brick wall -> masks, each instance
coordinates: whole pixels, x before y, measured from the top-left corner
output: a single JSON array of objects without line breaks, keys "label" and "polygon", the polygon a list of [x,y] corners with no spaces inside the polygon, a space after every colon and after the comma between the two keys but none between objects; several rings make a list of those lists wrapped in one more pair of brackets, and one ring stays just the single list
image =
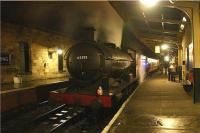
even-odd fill
[{"label": "brick wall", "polygon": [[[68,74],[65,61],[63,61],[64,71],[65,72],[58,72],[58,54],[55,49],[60,48],[63,50],[63,56],[70,46],[71,46],[75,43],[70,39],[61,35],[59,35],[55,33],[48,33],[34,28],[21,26],[7,23],[2,23],[1,26],[1,53],[11,54],[11,61],[9,65],[1,65],[1,83],[8,83],[13,82],[13,76],[15,76],[17,72],[21,72],[22,62],[23,62],[20,50],[20,44],[21,42],[25,42],[29,45],[30,49],[30,73],[26,74],[23,74],[23,79],[24,81],[28,81],[38,79],[42,79],[59,77],[63,77],[67,75],[69,75]],[[48,52],[50,50],[56,51],[52,54],[52,58],[51,60],[48,56]]]}]

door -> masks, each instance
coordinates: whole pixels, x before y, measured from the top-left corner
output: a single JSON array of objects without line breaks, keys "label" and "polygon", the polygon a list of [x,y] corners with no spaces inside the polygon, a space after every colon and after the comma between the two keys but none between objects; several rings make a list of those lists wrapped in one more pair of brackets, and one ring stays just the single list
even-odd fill
[{"label": "door", "polygon": [[63,54],[61,53],[62,54],[58,54],[58,71],[61,72],[63,71]]}]

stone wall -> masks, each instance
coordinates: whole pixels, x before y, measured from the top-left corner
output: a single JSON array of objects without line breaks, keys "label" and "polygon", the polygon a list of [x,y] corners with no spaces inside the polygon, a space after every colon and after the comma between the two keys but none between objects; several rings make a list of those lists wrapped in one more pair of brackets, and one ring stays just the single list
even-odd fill
[{"label": "stone wall", "polygon": [[[94,40],[98,42],[110,42],[115,43],[119,48],[121,45],[123,27],[124,23],[122,19],[113,8],[108,1],[90,2],[70,2],[66,1],[58,2],[57,1],[51,2],[38,2],[34,1],[30,2],[21,2],[2,2],[2,11],[1,22],[5,22],[1,24],[2,29],[1,33],[2,41],[2,52],[12,54],[12,60],[10,65],[1,65],[2,75],[1,82],[4,83],[9,82],[13,82],[13,76],[17,73],[16,69],[19,70],[22,68],[22,59],[19,46],[20,42],[27,42],[30,46],[31,62],[31,73],[22,76],[25,78],[22,80],[32,80],[37,79],[52,78],[66,75],[67,72],[59,73],[58,70],[58,55],[55,51],[53,54],[53,59],[48,59],[48,50],[55,50],[57,46],[57,48],[62,48],[65,52],[72,45],[78,42],[87,38],[87,34],[85,34],[84,29],[88,27],[93,27],[96,29],[94,37]],[[65,72],[67,70],[64,62],[63,63]],[[58,35],[57,33],[61,34],[63,35]]]},{"label": "stone wall", "polygon": [[[67,75],[69,75],[68,74],[65,61],[63,61],[63,72],[59,72],[58,69],[58,57],[57,48],[59,48],[63,50],[63,55],[68,49],[70,47],[75,43],[74,41],[64,36],[53,33],[45,32],[34,28],[21,26],[7,23],[2,23],[1,26],[1,53],[11,54],[11,61],[9,65],[1,65],[1,83],[8,83],[13,82],[13,78],[16,74],[21,72],[21,65],[23,61],[21,57],[20,47],[20,43],[25,42],[29,45],[30,49],[30,72],[28,73],[23,74],[23,79],[24,81],[28,81],[38,79],[43,79],[59,77],[63,77]],[[53,50],[52,58],[51,60],[48,56],[48,51],[52,50],[51,51]]]}]

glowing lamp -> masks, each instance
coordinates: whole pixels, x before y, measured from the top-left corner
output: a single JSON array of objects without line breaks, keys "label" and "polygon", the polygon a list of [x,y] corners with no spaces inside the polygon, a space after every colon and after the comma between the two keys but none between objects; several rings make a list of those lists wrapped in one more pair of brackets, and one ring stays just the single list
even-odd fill
[{"label": "glowing lamp", "polygon": [[181,24],[180,27],[181,30],[185,29],[184,28],[184,24]]},{"label": "glowing lamp", "polygon": [[151,7],[156,5],[158,1],[159,0],[140,0],[141,3],[148,7]]},{"label": "glowing lamp", "polygon": [[161,49],[164,50],[168,49],[170,47],[166,44],[165,44],[161,46]]},{"label": "glowing lamp", "polygon": [[186,17],[183,17],[182,20],[183,22],[187,22],[187,21]]},{"label": "glowing lamp", "polygon": [[162,118],[163,125],[167,128],[174,128],[176,126],[177,122],[174,118],[164,118],[163,120]]},{"label": "glowing lamp", "polygon": [[169,60],[169,56],[165,56],[164,59],[167,63]]},{"label": "glowing lamp", "polygon": [[62,54],[63,51],[60,49],[58,49],[57,52],[59,55]]}]

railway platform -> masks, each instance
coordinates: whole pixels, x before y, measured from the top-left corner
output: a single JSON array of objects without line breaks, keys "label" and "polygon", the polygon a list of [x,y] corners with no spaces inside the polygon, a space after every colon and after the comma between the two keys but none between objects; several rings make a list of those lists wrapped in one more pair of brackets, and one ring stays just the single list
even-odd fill
[{"label": "railway platform", "polygon": [[192,96],[186,92],[183,88],[181,83],[176,82],[168,81],[166,76],[157,74],[152,77],[152,78],[145,81],[140,85],[132,96],[128,100],[126,105],[122,106],[120,110],[110,122],[104,130],[105,131],[111,133],[170,133],[178,133],[182,132],[193,133],[200,133],[200,104],[193,104]]},{"label": "railway platform", "polygon": [[1,84],[1,88],[0,92],[1,98],[1,112],[6,112],[11,111],[20,107],[22,107],[26,105],[33,104],[35,103],[45,101],[43,100],[48,99],[48,92],[54,90],[66,87],[66,86],[68,82],[68,78],[66,77],[64,77],[62,78],[47,79],[41,80],[36,80],[24,82],[20,84],[12,84],[14,83],[6,84]]},{"label": "railway platform", "polygon": [[40,80],[35,80],[31,81],[23,82],[19,84],[10,83],[6,84],[2,84],[1,87],[0,93],[2,94],[16,91],[23,90],[27,89],[34,88],[41,85],[52,84],[65,81],[68,81],[68,78],[67,77],[63,77],[61,78],[46,79]]}]

